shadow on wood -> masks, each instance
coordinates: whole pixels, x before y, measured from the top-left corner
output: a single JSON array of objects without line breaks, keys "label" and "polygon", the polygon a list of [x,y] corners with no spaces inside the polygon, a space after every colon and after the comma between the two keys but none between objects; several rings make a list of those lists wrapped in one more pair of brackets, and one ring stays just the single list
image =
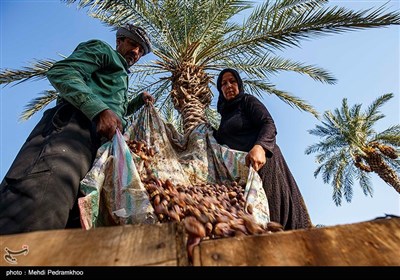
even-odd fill
[{"label": "shadow on wood", "polygon": [[[127,266],[176,266],[189,265],[186,253],[186,241],[182,226],[173,222],[154,225],[130,225],[96,228],[88,231],[77,229],[55,230],[0,236],[0,242],[3,254],[0,265],[5,266]],[[14,253],[13,258],[17,260],[12,263],[12,258],[7,256],[6,247]],[[23,249],[26,244],[29,250],[27,254],[14,254]]]},{"label": "shadow on wood", "polygon": [[[236,237],[213,240],[204,240],[194,249],[193,266],[400,266],[400,218],[367,221],[360,223],[304,230],[298,230],[252,236]],[[86,231],[78,229],[43,231],[29,233],[0,236],[0,241],[2,256],[0,266],[186,266],[190,265],[187,257],[186,244],[187,237],[182,224],[172,223],[165,223],[154,225],[131,225],[97,228]]]},{"label": "shadow on wood", "polygon": [[400,218],[396,219],[385,219],[359,223],[321,228],[316,228],[305,230],[298,230],[255,236],[248,236],[206,241],[201,242],[194,250],[194,266],[201,266],[400,266]]}]

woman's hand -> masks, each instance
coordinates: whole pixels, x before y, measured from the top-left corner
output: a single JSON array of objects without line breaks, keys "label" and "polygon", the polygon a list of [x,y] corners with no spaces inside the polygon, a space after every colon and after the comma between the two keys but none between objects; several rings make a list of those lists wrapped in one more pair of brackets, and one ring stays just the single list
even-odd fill
[{"label": "woman's hand", "polygon": [[249,152],[245,158],[247,167],[250,163],[257,172],[266,162],[266,155],[264,150],[263,147],[257,144],[249,151]]}]

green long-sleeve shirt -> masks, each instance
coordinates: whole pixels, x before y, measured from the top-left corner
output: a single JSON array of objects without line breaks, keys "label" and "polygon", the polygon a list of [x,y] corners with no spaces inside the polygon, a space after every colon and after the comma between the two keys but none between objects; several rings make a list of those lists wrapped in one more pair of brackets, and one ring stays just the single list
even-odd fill
[{"label": "green long-sleeve shirt", "polygon": [[110,109],[120,117],[124,127],[127,123],[125,117],[133,113],[145,103],[140,95],[130,101],[129,102],[127,92],[128,86],[128,66],[124,58],[108,44],[99,40],[92,40],[79,44],[72,54],[65,59],[57,62],[51,67],[47,73],[47,77],[51,83],[59,92],[59,97],[67,101],[80,110],[91,120],[99,113],[106,109]]}]

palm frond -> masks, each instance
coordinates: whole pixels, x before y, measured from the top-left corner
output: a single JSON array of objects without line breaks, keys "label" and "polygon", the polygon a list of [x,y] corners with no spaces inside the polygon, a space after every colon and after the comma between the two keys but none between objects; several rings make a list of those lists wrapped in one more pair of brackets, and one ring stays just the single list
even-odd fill
[{"label": "palm frond", "polygon": [[31,66],[26,66],[21,69],[23,70],[9,69],[5,69],[0,71],[0,84],[4,84],[7,85],[14,82],[18,82],[13,85],[16,85],[29,80],[38,80],[46,78],[46,73],[56,61],[51,59],[46,60],[35,60],[35,62],[31,63],[30,62]]},{"label": "palm frond", "polygon": [[[279,57],[271,57],[271,54],[258,53],[258,54],[251,57],[247,57],[242,59],[235,59],[234,63],[227,62],[223,65],[233,68],[244,71],[249,77],[254,77],[259,79],[263,79],[268,78],[272,75],[276,75],[280,72],[285,71],[295,72],[300,74],[309,76],[316,81],[322,82],[330,84],[335,84],[336,80],[329,72],[313,65],[306,65],[302,63],[293,61]],[[221,65],[211,65],[213,67],[217,67]]]},{"label": "palm frond", "polygon": [[297,97],[293,96],[286,92],[276,89],[274,85],[270,84],[260,81],[243,79],[244,86],[249,88],[248,92],[252,92],[259,96],[261,96],[266,93],[273,94],[283,101],[291,106],[291,107],[299,109],[299,110],[308,112],[312,114],[317,118],[319,118],[319,113],[309,104],[305,101]]},{"label": "palm frond", "polygon": [[[336,169],[333,175],[332,182],[331,184],[333,188],[333,194],[334,202],[335,202],[337,206],[341,204],[341,200],[344,194],[345,192],[348,196],[352,193],[347,189],[349,188],[348,183],[348,181],[346,181],[345,171],[346,167],[346,163],[342,154],[341,154],[339,155],[338,156],[338,161],[336,161],[335,165]],[[348,202],[348,198],[345,194],[345,198]],[[344,193],[343,192],[344,189]]]},{"label": "palm frond", "polygon": [[58,97],[58,92],[54,90],[47,90],[42,92],[41,91],[41,96],[38,97],[30,101],[25,107],[25,108],[20,117],[20,121],[28,120],[35,113],[43,109],[54,100]]},{"label": "palm frond", "polygon": [[162,115],[165,122],[171,124],[179,133],[183,134],[184,131],[183,126],[183,122],[180,114],[175,110],[174,106],[170,97],[168,97],[164,102],[164,104],[161,109],[160,112]]},{"label": "palm frond", "polygon": [[206,23],[202,26],[198,26],[195,29],[196,24],[192,25],[193,30],[190,32],[197,35],[192,37],[197,41],[207,40],[208,37],[213,38],[212,34],[221,34],[221,31],[224,30],[225,25],[230,19],[243,11],[248,9],[252,7],[253,3],[249,1],[225,0],[221,0],[217,1],[190,1],[198,4],[196,8],[189,9],[188,13],[192,15],[196,14],[195,22],[194,20],[193,23],[197,22],[201,22]]},{"label": "palm frond", "polygon": [[322,178],[324,183],[329,183],[332,179],[337,171],[339,166],[340,166],[340,154],[336,154],[331,157],[325,160],[325,161],[322,165],[324,166],[321,168],[322,174]]},{"label": "palm frond", "polygon": [[389,94],[385,94],[377,98],[368,108],[365,114],[366,114],[366,119],[370,121],[371,122],[375,122],[380,119],[384,117],[384,115],[382,114],[378,114],[379,112],[379,108],[382,106],[389,100],[395,96],[391,93],[387,93]]},{"label": "palm frond", "polygon": [[308,130],[308,132],[312,135],[318,136],[321,137],[338,137],[341,135],[340,131],[340,127],[337,126],[332,123],[330,119],[327,119],[327,115],[325,112],[324,117],[325,121],[322,121],[322,125],[316,125],[316,127],[317,128]]},{"label": "palm frond", "polygon": [[241,28],[226,34],[224,43],[219,51],[214,52],[213,58],[235,55],[240,50],[242,55],[246,56],[256,53],[261,53],[275,49],[281,49],[293,46],[299,46],[300,41],[318,35],[339,33],[351,30],[379,27],[391,24],[400,24],[400,14],[395,12],[391,12],[384,14],[385,5],[374,10],[370,9],[355,12],[340,7],[322,8],[323,1],[306,9],[300,10],[295,13],[288,9],[283,13],[280,4],[287,1],[266,1],[261,6],[254,8],[252,13],[246,20]]},{"label": "palm frond", "polygon": [[368,173],[359,171],[361,172],[358,174],[360,175],[359,179],[359,183],[361,188],[363,191],[364,195],[370,195],[371,198],[373,195],[373,191],[372,184],[370,179],[370,175]]},{"label": "palm frond", "polygon": [[285,1],[280,1],[276,3],[276,8],[277,10],[281,10],[283,12],[300,13],[304,13],[305,11],[309,11],[314,9],[323,7],[323,5],[328,3],[330,1],[326,0],[283,0]]},{"label": "palm frond", "polygon": [[373,138],[370,139],[373,141],[378,141],[383,143],[392,145],[396,147],[400,147],[400,125],[394,125],[379,133],[375,134]]},{"label": "palm frond", "polygon": [[[245,1],[233,1],[230,0],[226,1],[204,1],[207,5],[200,13],[200,15],[203,19],[206,14],[206,19],[203,26],[199,27],[193,26],[195,30],[200,30],[199,35],[194,39],[197,41],[202,42],[203,48],[205,50],[210,50],[210,44],[212,47],[213,42],[217,42],[222,39],[224,35],[236,29],[236,24],[231,23],[227,24],[227,23],[231,18],[245,10],[249,9],[253,6],[251,2]],[[204,58],[204,52],[199,54],[199,58]]]},{"label": "palm frond", "polygon": [[218,129],[220,122],[220,116],[216,109],[208,108],[206,110],[206,115],[208,119],[209,122],[213,128]]},{"label": "palm frond", "polygon": [[[89,16],[99,19],[108,26],[112,27],[114,30],[118,27],[128,22],[139,25],[147,31],[155,48],[162,50],[170,56],[173,57],[178,57],[178,55],[170,45],[165,42],[172,43],[173,38],[171,30],[161,28],[157,28],[157,22],[160,27],[163,23],[162,19],[165,18],[165,14],[160,13],[160,8],[149,1],[143,1],[137,0],[133,1],[119,0],[105,0],[101,1],[91,0],[62,0],[69,5],[76,3],[79,9],[86,9]],[[175,43],[175,47],[179,46]],[[165,37],[171,35],[167,38]]]},{"label": "palm frond", "polygon": [[348,157],[345,153],[341,153],[342,158],[342,162],[344,167],[343,170],[343,182],[342,180],[343,185],[342,187],[344,191],[343,190],[343,194],[347,202],[351,202],[353,195],[353,188],[352,188],[354,181],[355,170],[352,164],[349,164]]},{"label": "palm frond", "polygon": [[343,149],[347,148],[346,144],[343,142],[336,141],[336,140],[337,139],[332,137],[324,140],[312,145],[308,146],[305,151],[305,154],[317,153],[318,152],[317,158],[317,162],[320,163],[331,157],[331,156],[336,154]]},{"label": "palm frond", "polygon": [[294,13],[288,9],[284,13],[280,8],[280,4],[286,1],[277,1],[273,4],[266,0],[259,8],[255,9],[243,26],[245,31],[243,35],[238,37],[238,41],[242,42],[247,46],[253,47],[274,48],[280,49],[290,46],[299,46],[300,41],[311,37],[326,34],[336,34],[352,30],[379,27],[390,24],[400,24],[400,15],[396,12],[392,12],[384,13],[387,6],[386,4],[374,9],[370,9],[358,11],[353,11],[340,7],[329,7],[325,8],[321,5],[316,5],[304,10],[299,13]]},{"label": "palm frond", "polygon": [[152,94],[155,99],[155,103],[157,104],[161,104],[162,105],[156,107],[163,108],[162,104],[165,102],[162,100],[169,96],[168,92],[169,92],[171,86],[171,82],[167,79],[159,79],[157,80],[151,81],[147,80],[143,82],[137,83],[136,84],[134,80],[132,84],[132,85],[134,85],[129,88],[129,96],[134,97],[143,92],[143,91],[147,91]]}]

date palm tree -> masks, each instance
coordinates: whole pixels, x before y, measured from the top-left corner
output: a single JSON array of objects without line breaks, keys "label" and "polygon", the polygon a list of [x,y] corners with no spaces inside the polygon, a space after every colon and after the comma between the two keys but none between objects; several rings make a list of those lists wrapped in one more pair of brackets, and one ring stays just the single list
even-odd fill
[{"label": "date palm tree", "polygon": [[[385,5],[378,8],[359,11],[354,11],[335,6],[328,6],[328,0],[288,0],[264,1],[256,6],[253,2],[233,0],[167,0],[163,1],[153,0],[105,0],[101,1],[87,0],[64,0],[68,4],[76,3],[79,8],[87,9],[91,16],[114,28],[130,21],[143,27],[149,32],[152,39],[155,60],[144,64],[137,64],[132,68],[133,82],[129,92],[134,96],[146,89],[156,96],[156,105],[166,118],[182,124],[186,136],[197,124],[215,121],[217,113],[209,108],[213,95],[211,88],[216,74],[225,67],[231,67],[243,72],[244,82],[247,92],[258,95],[267,94],[275,95],[291,106],[318,116],[318,112],[304,100],[277,88],[271,81],[272,76],[282,71],[290,71],[306,75],[317,81],[330,84],[335,83],[335,79],[330,73],[320,68],[274,55],[277,50],[298,46],[301,40],[325,34],[333,34],[352,30],[379,27],[400,23],[400,14],[396,12],[385,12]],[[54,61],[37,61],[33,66],[20,70],[5,69],[0,72],[0,84],[6,84],[36,78],[43,78]],[[58,96],[55,91],[45,91],[42,96],[34,100],[29,104],[22,117],[26,119]],[[243,22],[238,23],[237,15],[247,14]],[[179,122],[170,109],[175,108],[181,120]]]},{"label": "date palm tree", "polygon": [[358,180],[365,195],[372,195],[372,191],[370,179],[370,172],[374,172],[384,181],[400,193],[400,161],[399,157],[400,145],[400,125],[394,125],[379,133],[373,129],[377,121],[385,117],[379,110],[382,105],[392,98],[394,94],[385,94],[376,99],[365,112],[361,112],[361,105],[357,104],[349,108],[347,99],[343,99],[341,108],[330,111],[324,113],[322,125],[317,125],[315,129],[309,130],[310,134],[321,137],[321,141],[308,147],[305,152],[306,154],[317,153],[316,160],[320,165],[314,172],[315,177],[321,173],[324,183],[331,183],[333,190],[333,199],[336,205],[341,205],[343,195],[347,202],[351,202],[353,192],[352,188],[354,180]]}]

